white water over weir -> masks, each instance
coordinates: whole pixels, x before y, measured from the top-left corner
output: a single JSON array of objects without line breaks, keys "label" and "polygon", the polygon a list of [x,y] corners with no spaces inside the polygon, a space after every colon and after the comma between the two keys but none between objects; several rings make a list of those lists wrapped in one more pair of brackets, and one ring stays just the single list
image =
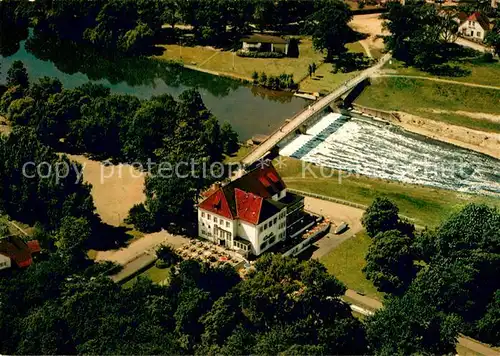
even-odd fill
[{"label": "white water over weir", "polygon": [[280,149],[280,155],[292,157],[321,166],[367,176],[464,192],[485,194],[500,197],[500,161],[491,157],[403,131],[391,125],[351,118],[330,112],[307,130],[305,134],[300,134]]}]

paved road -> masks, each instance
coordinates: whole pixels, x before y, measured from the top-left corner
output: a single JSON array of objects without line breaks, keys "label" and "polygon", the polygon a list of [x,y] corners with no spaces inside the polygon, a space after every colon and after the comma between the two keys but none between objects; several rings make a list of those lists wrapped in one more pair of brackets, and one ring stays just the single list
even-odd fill
[{"label": "paved road", "polygon": [[386,74],[382,73],[378,73],[373,76],[376,77],[395,77],[408,78],[426,80],[453,84],[481,88],[497,90],[500,90],[500,86],[495,86],[479,84],[475,83],[468,82],[464,82],[451,80],[432,77],[420,76],[406,75],[390,74]]},{"label": "paved road", "polygon": [[391,57],[389,53],[384,55],[377,64],[363,71],[357,76],[348,81],[343,85],[328,95],[317,101],[308,108],[300,112],[289,121],[284,124],[277,130],[273,133],[262,143],[246,156],[243,158],[242,163],[247,166],[252,164],[260,159],[290,133],[296,130],[314,114],[323,110],[338,98],[369,77],[373,76]]},{"label": "paved road", "polygon": [[[358,308],[353,310],[360,312],[365,315],[371,315],[373,311],[383,308],[383,304],[379,301],[375,299],[365,296],[358,294],[356,291],[348,289],[345,294],[347,298],[346,302],[353,305]],[[488,356],[493,355],[500,355],[500,353],[492,348],[475,340],[470,338],[463,335],[459,335],[457,341],[459,345],[477,354],[482,355]],[[368,308],[367,311],[364,307]]]},{"label": "paved road", "polygon": [[467,40],[463,38],[460,37],[454,42],[464,47],[467,47],[484,53],[486,52],[490,52],[490,49],[487,47],[478,43]]}]

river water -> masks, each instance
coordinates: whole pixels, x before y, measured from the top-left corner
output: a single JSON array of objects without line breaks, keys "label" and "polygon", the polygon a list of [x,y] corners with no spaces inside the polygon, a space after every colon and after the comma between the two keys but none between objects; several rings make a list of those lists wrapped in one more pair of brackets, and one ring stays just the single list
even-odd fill
[{"label": "river water", "polygon": [[470,193],[479,193],[500,197],[500,161],[491,157],[420,136],[404,132],[392,126],[372,123],[362,120],[348,118],[331,112],[307,130],[306,134],[299,135],[279,150],[281,155],[293,157],[321,166],[368,176],[414,184],[418,184]]},{"label": "river water", "polygon": [[6,72],[13,61],[20,60],[24,62],[31,80],[44,76],[57,77],[63,84],[65,88],[73,88],[88,82],[100,83],[110,88],[113,93],[129,94],[144,98],[167,93],[176,97],[186,89],[195,87],[199,89],[205,104],[221,122],[228,121],[239,135],[241,142],[257,134],[268,134],[278,128],[283,121],[298,112],[307,104],[305,100],[284,92],[276,92],[243,84],[238,81],[169,65],[164,62],[147,58],[120,58],[110,59],[104,58],[91,49],[62,42],[46,37],[31,34],[28,40],[20,42],[18,51],[8,56],[0,56],[1,71],[0,84],[5,82]]}]

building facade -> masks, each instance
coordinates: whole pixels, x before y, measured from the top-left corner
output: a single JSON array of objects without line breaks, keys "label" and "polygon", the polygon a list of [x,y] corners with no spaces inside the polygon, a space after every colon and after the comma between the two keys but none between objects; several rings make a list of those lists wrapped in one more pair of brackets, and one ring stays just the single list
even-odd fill
[{"label": "building facade", "polygon": [[459,32],[462,37],[475,41],[482,42],[486,36],[490,28],[489,20],[480,13],[476,12],[466,18],[459,26]]},{"label": "building facade", "polygon": [[298,211],[303,211],[303,197],[287,192],[286,187],[276,170],[271,165],[268,167],[258,168],[222,187],[218,188],[199,204],[198,211],[198,233],[200,237],[211,241],[216,244],[221,245],[245,255],[259,255],[287,237],[287,228],[292,222],[291,218],[296,215]]}]

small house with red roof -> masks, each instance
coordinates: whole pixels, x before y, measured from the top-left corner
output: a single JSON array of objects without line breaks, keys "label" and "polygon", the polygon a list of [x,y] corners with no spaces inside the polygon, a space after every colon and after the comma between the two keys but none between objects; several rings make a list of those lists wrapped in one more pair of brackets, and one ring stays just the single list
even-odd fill
[{"label": "small house with red roof", "polygon": [[0,239],[0,270],[12,267],[14,265],[20,268],[27,267],[32,264],[32,254],[40,251],[40,246],[37,240],[33,240],[26,243],[20,238],[16,236],[7,236]]},{"label": "small house with red roof", "polygon": [[243,255],[259,255],[275,244],[286,239],[287,235],[287,229],[303,211],[304,206],[303,197],[287,192],[285,184],[273,166],[269,164],[255,169],[233,181],[212,191],[198,206],[198,236],[237,251]]},{"label": "small house with red roof", "polygon": [[475,41],[482,42],[491,28],[490,22],[488,18],[479,12],[475,12],[463,20],[459,26],[459,32],[462,37]]}]

